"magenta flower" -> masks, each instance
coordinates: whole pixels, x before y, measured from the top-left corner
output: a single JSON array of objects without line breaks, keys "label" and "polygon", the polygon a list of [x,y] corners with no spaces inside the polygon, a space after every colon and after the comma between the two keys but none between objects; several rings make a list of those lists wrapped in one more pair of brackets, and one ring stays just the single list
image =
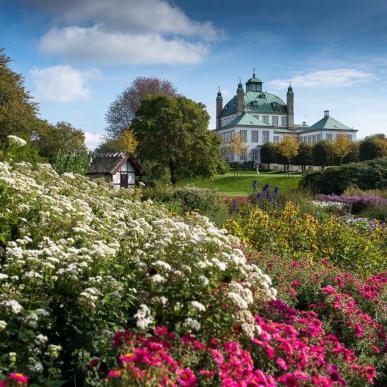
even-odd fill
[{"label": "magenta flower", "polygon": [[178,381],[180,385],[185,386],[192,387],[197,385],[197,378],[189,367],[184,369],[179,371],[177,381]]},{"label": "magenta flower", "polygon": [[11,373],[9,377],[9,379],[18,383],[23,384],[28,384],[28,377],[24,375],[21,373]]}]

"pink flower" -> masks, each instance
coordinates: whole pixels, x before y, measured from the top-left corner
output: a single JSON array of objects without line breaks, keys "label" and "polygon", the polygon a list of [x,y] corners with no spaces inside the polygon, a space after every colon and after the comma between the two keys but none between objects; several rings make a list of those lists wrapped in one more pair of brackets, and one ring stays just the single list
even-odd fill
[{"label": "pink flower", "polygon": [[330,285],[326,285],[328,286],[322,288],[322,291],[328,294],[335,294],[336,292],[334,288]]},{"label": "pink flower", "polygon": [[301,282],[299,280],[295,280],[291,282],[291,286],[295,288],[299,286],[300,286]]},{"label": "pink flower", "polygon": [[155,335],[160,336],[166,336],[168,334],[168,330],[167,327],[163,326],[159,326],[161,327],[156,327],[154,330]]},{"label": "pink flower", "polygon": [[197,384],[197,379],[190,368],[186,368],[184,369],[179,371],[177,381],[178,381],[180,385],[185,386],[189,386],[189,387],[198,385]]},{"label": "pink flower", "polygon": [[108,377],[111,378],[120,378],[122,374],[122,371],[120,370],[110,370],[108,373]]},{"label": "pink flower", "polygon": [[361,337],[363,335],[364,331],[360,323],[356,323],[355,326],[355,336],[357,337]]},{"label": "pink flower", "polygon": [[215,376],[215,372],[214,371],[206,370],[200,370],[199,372],[201,376],[213,378]]},{"label": "pink flower", "polygon": [[278,357],[276,361],[278,366],[282,369],[285,370],[289,369],[287,364],[282,358]]},{"label": "pink flower", "polygon": [[292,287],[290,289],[290,293],[291,297],[295,297],[297,294],[296,290]]},{"label": "pink flower", "polygon": [[28,380],[27,376],[26,376],[21,373],[11,373],[9,377],[9,379],[17,382],[23,384],[28,384]]}]

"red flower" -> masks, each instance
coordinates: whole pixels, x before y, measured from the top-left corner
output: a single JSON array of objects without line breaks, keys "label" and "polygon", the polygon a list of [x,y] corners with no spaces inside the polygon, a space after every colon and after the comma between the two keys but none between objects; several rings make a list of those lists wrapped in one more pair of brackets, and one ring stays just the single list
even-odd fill
[{"label": "red flower", "polygon": [[179,371],[177,381],[178,381],[180,385],[185,386],[189,386],[189,387],[198,385],[197,384],[197,379],[190,368],[186,368],[184,369]]}]

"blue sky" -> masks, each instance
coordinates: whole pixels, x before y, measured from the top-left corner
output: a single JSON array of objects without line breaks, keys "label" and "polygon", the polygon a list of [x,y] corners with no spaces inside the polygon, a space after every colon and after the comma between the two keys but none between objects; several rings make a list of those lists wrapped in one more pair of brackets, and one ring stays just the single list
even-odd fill
[{"label": "blue sky", "polygon": [[192,99],[205,103],[211,117],[210,128],[214,127],[215,99],[218,85],[222,89],[225,102],[234,95],[239,78],[244,82],[250,77],[254,66],[257,74],[264,82],[263,88],[284,98],[290,80],[295,92],[295,106],[296,122],[312,124],[321,118],[324,110],[330,110],[332,116],[349,126],[359,129],[358,138],[377,132],[387,132],[387,13],[387,2],[383,0],[319,0],[274,0],[270,1],[198,0],[194,1],[138,0],[0,0],[0,45],[14,61],[12,65],[15,70],[24,74],[27,88],[39,103],[41,116],[52,122],[64,120],[84,130],[90,147],[95,146],[104,132],[106,111],[110,103],[138,76],[157,76],[171,81],[181,93]]}]

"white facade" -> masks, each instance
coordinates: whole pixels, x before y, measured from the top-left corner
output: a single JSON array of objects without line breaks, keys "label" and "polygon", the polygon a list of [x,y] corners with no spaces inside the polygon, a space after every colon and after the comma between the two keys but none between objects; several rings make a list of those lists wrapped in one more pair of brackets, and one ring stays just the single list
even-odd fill
[{"label": "white facade", "polygon": [[113,183],[115,189],[119,189],[126,186],[130,188],[135,186],[135,170],[132,165],[129,161],[123,163],[122,164],[116,173],[112,175],[112,179]]}]

